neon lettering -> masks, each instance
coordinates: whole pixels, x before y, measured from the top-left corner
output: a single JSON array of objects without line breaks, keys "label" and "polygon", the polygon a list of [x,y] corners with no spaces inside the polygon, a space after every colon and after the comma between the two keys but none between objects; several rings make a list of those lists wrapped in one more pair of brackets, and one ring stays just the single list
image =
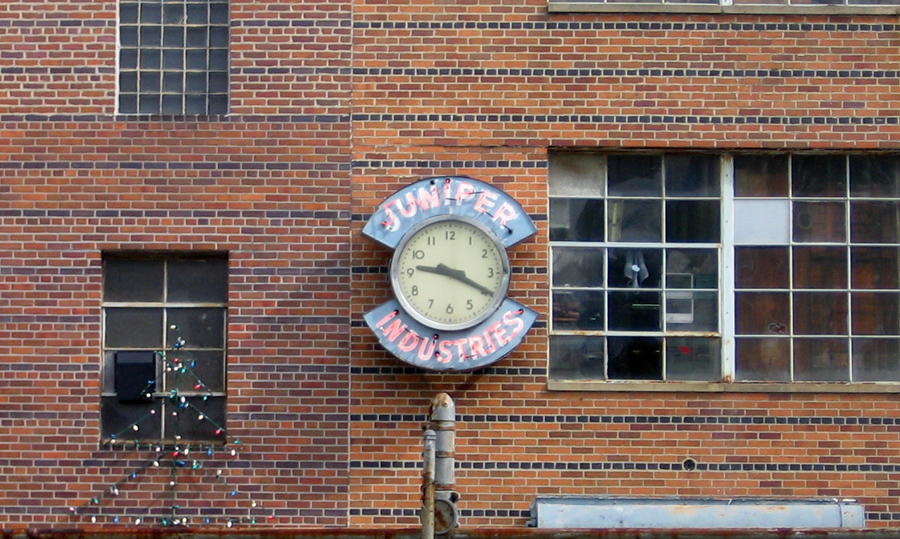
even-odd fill
[{"label": "neon lettering", "polygon": [[497,193],[492,193],[487,191],[483,191],[479,196],[474,206],[475,210],[476,210],[482,213],[487,213],[489,209],[493,207],[498,197]]},{"label": "neon lettering", "polygon": [[399,336],[407,330],[407,326],[401,322],[403,320],[397,319],[392,322],[386,329],[382,329],[383,333],[387,338],[391,342],[395,341]]},{"label": "neon lettering", "polygon": [[457,204],[461,203],[465,200],[471,197],[475,190],[474,186],[466,182],[459,182],[456,193],[456,200]]},{"label": "neon lettering", "polygon": [[452,343],[449,341],[444,340],[439,343],[438,348],[438,355],[437,360],[441,363],[449,363],[452,359],[452,354],[449,348]]},{"label": "neon lettering", "polygon": [[397,345],[400,350],[404,352],[409,352],[415,349],[418,344],[419,337],[415,332],[409,331],[403,339]]},{"label": "neon lettering", "polygon": [[500,226],[505,226],[508,221],[516,219],[518,215],[514,207],[507,202],[504,202],[498,209],[496,213],[494,214],[493,221],[500,221]]},{"label": "neon lettering", "polygon": [[[429,361],[434,355],[436,344],[436,339],[427,339],[423,338],[419,347],[418,352],[418,358],[423,361]],[[430,347],[427,346],[430,344]]]},{"label": "neon lettering", "polygon": [[469,346],[471,350],[473,359],[482,356],[482,357],[488,355],[484,348],[484,343],[483,339],[479,336],[470,336],[468,342]]},{"label": "neon lettering", "polygon": [[503,322],[508,326],[513,326],[511,329],[510,339],[519,334],[524,328],[524,323],[521,319],[522,311],[509,311],[503,315]]}]

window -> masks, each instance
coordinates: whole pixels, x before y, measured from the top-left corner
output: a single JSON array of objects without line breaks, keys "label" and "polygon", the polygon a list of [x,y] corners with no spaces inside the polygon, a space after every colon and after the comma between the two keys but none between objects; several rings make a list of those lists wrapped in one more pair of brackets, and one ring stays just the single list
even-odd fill
[{"label": "window", "polygon": [[553,153],[550,162],[551,317],[550,380],[591,381],[698,382],[830,383],[900,382],[900,155],[647,154]]},{"label": "window", "polygon": [[165,115],[214,115],[227,113],[228,81],[229,9],[228,0],[119,0],[119,78],[118,109],[120,114]]},{"label": "window", "polygon": [[202,256],[173,255],[167,256],[111,255],[103,258],[103,370],[101,408],[103,440],[127,443],[166,441],[224,441],[225,392],[226,322],[228,266],[226,257],[218,255]]}]

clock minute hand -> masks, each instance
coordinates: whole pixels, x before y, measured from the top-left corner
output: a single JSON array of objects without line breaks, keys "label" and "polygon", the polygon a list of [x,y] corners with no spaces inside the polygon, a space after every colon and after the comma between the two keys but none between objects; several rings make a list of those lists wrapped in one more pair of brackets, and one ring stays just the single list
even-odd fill
[{"label": "clock minute hand", "polygon": [[479,284],[466,276],[464,271],[451,268],[440,262],[437,266],[429,266],[419,265],[415,267],[418,270],[443,275],[459,281],[472,287],[478,290],[483,294],[488,295],[492,295],[493,291]]}]

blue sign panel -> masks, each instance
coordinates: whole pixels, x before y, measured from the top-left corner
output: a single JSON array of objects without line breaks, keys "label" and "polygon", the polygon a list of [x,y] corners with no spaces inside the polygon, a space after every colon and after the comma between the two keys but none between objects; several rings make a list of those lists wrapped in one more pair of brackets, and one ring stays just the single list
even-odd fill
[{"label": "blue sign panel", "polygon": [[442,176],[420,180],[396,192],[382,203],[369,220],[362,231],[364,235],[392,249],[396,248],[404,234],[419,222],[434,216],[449,214],[466,216],[480,222],[492,230],[503,245],[508,248],[536,233],[536,228],[519,203],[499,189],[479,180],[464,176]]},{"label": "blue sign panel", "polygon": [[459,331],[437,331],[421,324],[405,313],[396,300],[391,300],[366,314],[365,321],[378,338],[382,346],[402,361],[423,369],[440,372],[464,372],[486,367],[506,356],[519,345],[537,318],[537,313],[513,300],[506,298],[492,316],[475,326]]}]

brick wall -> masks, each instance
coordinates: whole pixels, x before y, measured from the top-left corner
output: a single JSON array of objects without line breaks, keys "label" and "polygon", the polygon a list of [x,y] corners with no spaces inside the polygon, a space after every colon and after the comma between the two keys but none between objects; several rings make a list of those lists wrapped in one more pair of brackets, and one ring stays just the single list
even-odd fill
[{"label": "brick wall", "polygon": [[[662,15],[548,15],[545,1],[355,2],[232,0],[231,115],[217,118],[136,120],[115,116],[116,2],[12,0],[0,4],[0,522],[13,527],[76,524],[66,508],[85,502],[145,458],[146,452],[104,449],[99,443],[101,253],[120,250],[225,250],[229,252],[229,431],[242,439],[239,457],[210,463],[273,511],[275,526],[416,526],[420,481],[421,428],[432,396],[444,390],[455,398],[458,412],[457,480],[464,526],[523,526],[536,494],[856,497],[866,504],[867,526],[890,526],[900,521],[900,419],[894,395],[817,394],[569,393],[546,390],[547,229],[546,158],[548,147],[652,148],[891,149],[899,142],[897,25],[892,18]],[[381,199],[415,179],[442,174],[468,175],[493,183],[521,202],[540,228],[536,237],[511,249],[512,297],[543,315],[518,351],[485,371],[452,375],[426,374],[403,366],[383,352],[360,317],[389,296],[386,250],[360,236],[362,226]]]}]

